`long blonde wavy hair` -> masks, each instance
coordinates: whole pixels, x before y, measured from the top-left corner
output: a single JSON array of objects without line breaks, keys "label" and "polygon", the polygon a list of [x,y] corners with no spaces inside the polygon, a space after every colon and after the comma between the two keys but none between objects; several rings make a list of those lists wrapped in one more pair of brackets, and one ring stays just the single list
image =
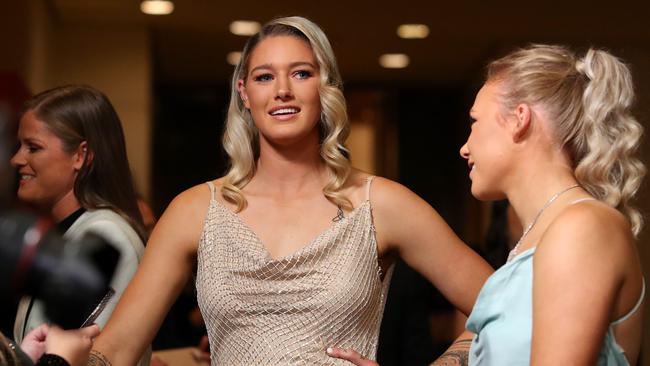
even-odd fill
[{"label": "long blonde wavy hair", "polygon": [[329,180],[323,189],[323,193],[328,200],[341,207],[351,209],[351,203],[340,191],[348,176],[351,168],[348,151],[344,144],[349,134],[349,126],[342,81],[331,45],[323,31],[313,21],[300,17],[285,17],[272,20],[264,25],[258,33],[250,38],[244,48],[241,58],[234,71],[231,86],[231,95],[223,139],[223,146],[230,159],[230,166],[221,189],[221,194],[225,200],[236,205],[239,212],[246,207],[247,202],[241,191],[250,181],[255,174],[256,162],[259,157],[259,133],[252,119],[250,111],[245,107],[238,91],[238,81],[246,79],[251,54],[259,43],[266,38],[276,36],[292,36],[305,41],[310,45],[318,65],[320,76],[320,85],[319,89],[321,109],[319,126],[320,130],[320,155],[332,174]]},{"label": "long blonde wavy hair", "polygon": [[591,48],[581,58],[565,47],[550,45],[532,45],[526,48],[520,49],[488,65],[487,80],[503,82],[505,86],[501,99],[505,110],[513,110],[518,103],[539,104],[544,106],[553,125],[556,140],[570,157],[575,176],[580,185],[596,198],[621,211],[630,220],[632,232],[636,235],[640,232],[643,222],[642,214],[630,204],[641,184],[646,168],[636,155],[644,129],[630,113],[634,98],[634,89],[630,70],[622,61],[606,51]]}]

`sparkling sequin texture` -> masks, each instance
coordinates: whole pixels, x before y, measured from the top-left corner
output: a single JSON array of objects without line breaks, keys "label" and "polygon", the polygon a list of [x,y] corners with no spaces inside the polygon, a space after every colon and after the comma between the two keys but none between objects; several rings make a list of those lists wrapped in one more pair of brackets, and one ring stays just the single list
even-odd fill
[{"label": "sparkling sequin texture", "polygon": [[347,361],[330,358],[324,351],[331,346],[355,349],[368,358],[375,359],[378,335],[392,268],[387,271],[385,278],[381,281],[370,200],[365,201],[341,220],[336,222],[297,252],[277,260],[272,258],[254,232],[234,213],[214,198],[214,188],[210,186],[213,193],[198,250],[197,293],[199,305],[207,327],[211,350],[212,365],[350,365]]}]

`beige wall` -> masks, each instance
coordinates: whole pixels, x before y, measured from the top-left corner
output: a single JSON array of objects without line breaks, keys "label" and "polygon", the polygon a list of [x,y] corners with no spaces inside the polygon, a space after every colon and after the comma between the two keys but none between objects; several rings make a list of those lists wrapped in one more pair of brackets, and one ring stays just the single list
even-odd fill
[{"label": "beige wall", "polygon": [[29,9],[28,2],[20,1],[0,1],[0,71],[17,73],[23,76],[26,70],[25,63],[28,56],[28,46],[29,24],[25,21],[28,19]]},{"label": "beige wall", "polygon": [[350,121],[350,134],[346,144],[350,152],[353,167],[369,173],[397,180],[398,170],[398,139],[395,122],[388,117],[389,113],[384,104],[385,94],[371,90],[357,90],[355,91],[346,91],[346,97]]},{"label": "beige wall", "polygon": [[20,74],[33,93],[64,84],[81,83],[93,86],[104,92],[112,102],[122,121],[126,138],[128,156],[139,192],[146,198],[150,196],[151,136],[152,125],[151,68],[149,32],[145,26],[94,26],[82,23],[65,22],[53,16],[43,0],[4,2],[0,7],[0,40],[4,48],[0,58],[0,71],[10,71]]},{"label": "beige wall", "polygon": [[89,84],[104,92],[112,102],[122,121],[126,138],[128,155],[138,189],[145,197],[149,198],[151,149],[151,71],[149,51],[149,39],[146,29],[142,28],[98,28],[72,24],[55,26],[51,34],[51,49],[45,85],[49,87],[73,83]]},{"label": "beige wall", "polygon": [[47,88],[46,79],[50,70],[48,63],[51,59],[50,55],[51,51],[51,30],[52,26],[50,16],[45,4],[43,1],[27,1],[22,3],[29,4],[28,20],[29,32],[26,43],[27,51],[27,58],[25,62],[25,71],[24,75],[25,81],[32,92],[38,92]]}]

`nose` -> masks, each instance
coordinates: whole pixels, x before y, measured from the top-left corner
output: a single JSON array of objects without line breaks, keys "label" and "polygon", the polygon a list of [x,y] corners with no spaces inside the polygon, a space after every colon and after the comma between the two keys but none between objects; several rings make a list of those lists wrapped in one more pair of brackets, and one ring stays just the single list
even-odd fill
[{"label": "nose", "polygon": [[460,151],[460,155],[465,159],[469,159],[469,149],[466,141],[466,143],[461,146]]},{"label": "nose", "polygon": [[17,152],[14,154],[10,160],[10,164],[15,168],[25,165],[26,163],[22,153],[23,148],[19,148]]},{"label": "nose", "polygon": [[292,98],[293,96],[290,83],[287,77],[279,77],[277,83],[276,98],[282,100],[286,100]]}]

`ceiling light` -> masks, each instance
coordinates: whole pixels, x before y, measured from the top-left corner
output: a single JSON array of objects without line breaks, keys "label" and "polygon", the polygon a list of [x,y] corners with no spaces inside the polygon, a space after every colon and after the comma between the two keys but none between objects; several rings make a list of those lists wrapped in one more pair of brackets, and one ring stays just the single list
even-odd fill
[{"label": "ceiling light", "polygon": [[250,36],[255,34],[259,31],[261,27],[260,23],[255,21],[238,20],[230,23],[229,28],[230,32],[236,35],[245,36]]},{"label": "ceiling light", "polygon": [[427,25],[421,24],[401,24],[397,29],[397,33],[399,37],[407,39],[419,39],[426,38],[429,34],[429,29]]},{"label": "ceiling light", "polygon": [[239,62],[241,58],[242,54],[241,52],[232,52],[228,53],[226,58],[228,63],[231,65],[236,66]]},{"label": "ceiling light", "polygon": [[161,0],[146,0],[141,2],[140,7],[141,11],[146,14],[153,15],[167,15],[172,13],[174,9],[174,5],[171,1]]},{"label": "ceiling light", "polygon": [[410,61],[409,58],[406,54],[385,54],[379,57],[379,61],[380,65],[385,68],[404,68],[408,66]]}]

